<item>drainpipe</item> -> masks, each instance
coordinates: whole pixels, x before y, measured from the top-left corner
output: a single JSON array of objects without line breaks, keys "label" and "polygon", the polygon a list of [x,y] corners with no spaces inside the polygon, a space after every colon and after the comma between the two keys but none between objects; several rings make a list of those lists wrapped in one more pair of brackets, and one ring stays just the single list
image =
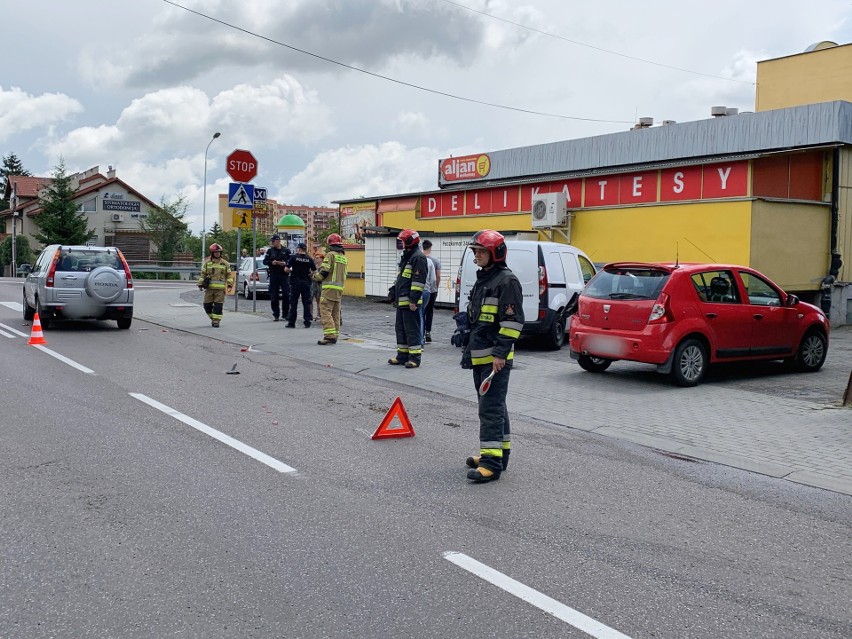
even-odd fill
[{"label": "drainpipe", "polygon": [[828,273],[821,282],[821,296],[820,305],[824,313],[830,317],[832,290],[833,285],[836,280],[842,265],[841,255],[838,249],[837,237],[839,222],[839,181],[840,147],[835,147],[833,151],[831,205],[830,234],[830,250],[831,260]]}]

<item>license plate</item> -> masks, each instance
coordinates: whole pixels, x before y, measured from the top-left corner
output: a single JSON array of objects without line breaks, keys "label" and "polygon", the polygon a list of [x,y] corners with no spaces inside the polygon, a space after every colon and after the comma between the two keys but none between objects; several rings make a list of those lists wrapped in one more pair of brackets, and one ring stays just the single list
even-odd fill
[{"label": "license plate", "polygon": [[602,356],[608,356],[619,357],[623,355],[624,351],[623,341],[620,338],[608,336],[590,336],[585,341],[585,349],[592,354]]}]

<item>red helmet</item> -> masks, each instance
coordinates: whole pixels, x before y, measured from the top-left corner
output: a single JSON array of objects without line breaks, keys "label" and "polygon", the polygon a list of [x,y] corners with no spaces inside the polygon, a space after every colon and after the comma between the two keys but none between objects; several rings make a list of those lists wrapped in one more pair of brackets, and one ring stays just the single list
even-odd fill
[{"label": "red helmet", "polygon": [[343,241],[342,237],[338,233],[333,233],[328,236],[326,243],[329,245],[342,245]]},{"label": "red helmet", "polygon": [[504,236],[498,232],[493,230],[483,230],[474,234],[468,245],[473,249],[485,249],[489,251],[492,259],[494,263],[505,262],[507,252],[507,247],[505,241]]},{"label": "red helmet", "polygon": [[210,245],[209,249],[211,256],[214,251],[223,251],[222,246],[217,243],[214,243]]},{"label": "red helmet", "polygon": [[400,232],[397,238],[397,248],[407,250],[416,246],[420,243],[420,238],[418,232],[412,229],[405,229]]}]

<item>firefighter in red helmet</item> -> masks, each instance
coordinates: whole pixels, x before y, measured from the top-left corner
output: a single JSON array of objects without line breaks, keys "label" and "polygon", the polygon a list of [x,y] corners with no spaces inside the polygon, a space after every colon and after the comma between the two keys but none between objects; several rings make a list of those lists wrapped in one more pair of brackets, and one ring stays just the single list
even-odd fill
[{"label": "firefighter in red helmet", "polygon": [[209,248],[209,258],[204,262],[198,282],[198,287],[204,291],[203,308],[210,318],[212,327],[219,327],[223,314],[223,308],[227,288],[235,285],[229,262],[222,257],[222,246],[217,243],[212,243]]},{"label": "firefighter in red helmet", "polygon": [[329,249],[317,271],[313,274],[312,279],[321,283],[321,287],[319,307],[324,336],[317,343],[321,345],[336,344],[340,331],[340,310],[345,280],[347,275],[348,263],[343,246],[342,236],[334,232],[326,240]]},{"label": "firefighter in red helmet", "polygon": [[[514,356],[514,344],[520,335],[524,325],[522,285],[506,264],[507,248],[503,235],[491,229],[476,232],[469,244],[476,265],[480,267],[476,281],[470,293],[467,309],[470,330],[468,342],[464,347],[462,367],[473,370],[473,381],[478,393],[478,411],[480,423],[480,454],[466,458],[467,478],[477,482],[485,482],[499,479],[501,473],[507,469],[511,448],[509,419],[506,401],[510,372]],[[482,383],[493,373],[489,386]]]},{"label": "firefighter in red helmet", "polygon": [[397,277],[389,295],[396,307],[395,327],[397,346],[396,356],[387,360],[390,365],[402,365],[408,368],[418,368],[421,364],[422,350],[423,346],[421,336],[420,311],[428,270],[427,260],[420,247],[420,236],[414,229],[405,229],[397,236],[397,249],[403,251],[400,259]]}]

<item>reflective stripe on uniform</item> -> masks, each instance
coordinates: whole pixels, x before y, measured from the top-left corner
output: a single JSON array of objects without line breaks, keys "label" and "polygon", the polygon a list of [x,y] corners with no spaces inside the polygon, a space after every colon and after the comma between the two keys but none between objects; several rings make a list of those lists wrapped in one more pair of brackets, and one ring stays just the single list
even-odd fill
[{"label": "reflective stripe on uniform", "polygon": [[502,321],[500,324],[499,334],[516,339],[519,337],[523,328],[523,324],[511,321]]},{"label": "reflective stripe on uniform", "polygon": [[502,448],[490,448],[480,447],[480,455],[483,457],[491,457],[502,458],[503,454]]}]

